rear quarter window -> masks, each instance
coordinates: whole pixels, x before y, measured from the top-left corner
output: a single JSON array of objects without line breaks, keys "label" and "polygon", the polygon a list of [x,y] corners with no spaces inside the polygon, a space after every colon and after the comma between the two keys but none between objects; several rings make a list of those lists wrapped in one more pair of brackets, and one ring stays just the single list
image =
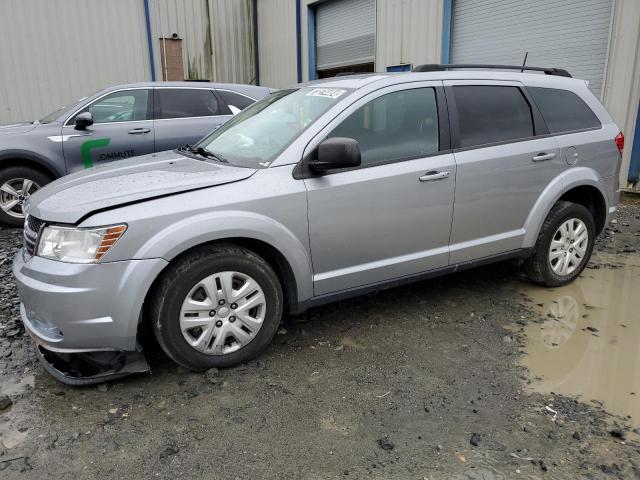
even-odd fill
[{"label": "rear quarter window", "polygon": [[551,133],[560,133],[588,129],[599,128],[601,124],[598,118],[586,103],[577,95],[571,91],[551,88],[535,87],[528,87],[529,92],[539,109]]}]

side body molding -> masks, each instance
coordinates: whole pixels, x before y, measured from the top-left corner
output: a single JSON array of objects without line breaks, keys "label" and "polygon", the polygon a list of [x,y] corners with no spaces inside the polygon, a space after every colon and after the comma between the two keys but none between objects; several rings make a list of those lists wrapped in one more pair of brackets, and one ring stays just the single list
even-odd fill
[{"label": "side body molding", "polygon": [[286,226],[266,216],[246,211],[214,211],[190,217],[170,225],[147,240],[138,250],[133,258],[137,259],[152,258],[162,258],[169,261],[192,247],[208,242],[233,238],[245,238],[261,241],[277,249],[288,262],[295,278],[298,300],[303,301],[313,297],[313,274],[311,261],[308,249]]},{"label": "side body molding", "polygon": [[596,187],[606,202],[608,197],[603,190],[599,175],[593,169],[585,167],[579,167],[570,169],[553,179],[543,191],[534,205],[525,222],[525,236],[523,242],[523,247],[526,248],[534,246],[544,221],[553,206],[560,198],[564,193],[575,187],[582,186],[591,186]]}]

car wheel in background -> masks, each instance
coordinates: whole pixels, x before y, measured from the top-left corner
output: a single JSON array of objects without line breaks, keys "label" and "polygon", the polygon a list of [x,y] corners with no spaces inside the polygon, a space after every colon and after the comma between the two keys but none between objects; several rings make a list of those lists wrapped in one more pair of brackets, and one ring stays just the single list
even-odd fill
[{"label": "car wheel in background", "polygon": [[536,243],[531,257],[525,261],[524,268],[526,274],[533,282],[546,286],[552,287],[561,286],[569,283],[579,276],[587,264],[591,256],[595,240],[595,223],[591,212],[582,205],[565,201],[559,201],[552,209],[545,220]]},{"label": "car wheel in background", "polygon": [[266,261],[251,251],[243,248],[231,245],[207,245],[198,248],[179,259],[164,272],[152,296],[150,312],[154,333],[165,353],[177,363],[189,369],[198,371],[214,367],[224,368],[251,360],[269,344],[276,333],[283,311],[283,294],[277,275]]},{"label": "car wheel in background", "polygon": [[24,222],[24,210],[25,203],[29,196],[51,181],[45,174],[29,167],[17,166],[12,166],[0,170],[0,223],[16,226],[22,226]]}]

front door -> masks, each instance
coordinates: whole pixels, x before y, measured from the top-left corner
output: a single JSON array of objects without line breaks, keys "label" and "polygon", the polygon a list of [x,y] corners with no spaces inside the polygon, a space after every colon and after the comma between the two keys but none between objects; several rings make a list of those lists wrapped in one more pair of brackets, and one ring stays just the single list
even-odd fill
[{"label": "front door", "polygon": [[314,292],[316,296],[404,277],[446,266],[448,262],[448,246],[452,215],[456,167],[452,154],[448,152],[448,126],[440,82],[424,82],[419,84],[396,86],[374,92],[353,104],[328,125],[319,137],[348,137],[358,140],[362,158],[362,167],[345,171],[337,171],[304,180],[308,193],[308,212],[310,243],[314,272]]},{"label": "front door", "polygon": [[[70,118],[62,129],[63,150],[67,169],[70,173],[82,169],[109,162],[146,154],[154,152],[154,129],[152,117],[152,90],[144,88],[124,90],[109,93],[94,101]],[[75,130],[75,115],[84,112],[90,112],[95,123],[84,130]]]},{"label": "front door", "polygon": [[452,140],[457,168],[455,203],[450,243],[451,255],[450,262],[454,264],[513,251],[522,247],[525,234],[525,223],[542,191],[568,166],[560,154],[557,140],[549,135],[535,104],[528,96],[520,83],[512,82],[446,81],[447,102],[451,112]]}]

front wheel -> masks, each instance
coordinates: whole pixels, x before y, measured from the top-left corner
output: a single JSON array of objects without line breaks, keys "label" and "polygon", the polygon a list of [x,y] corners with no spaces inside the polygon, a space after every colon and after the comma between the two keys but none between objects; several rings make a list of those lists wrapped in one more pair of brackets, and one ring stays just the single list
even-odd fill
[{"label": "front wheel", "polygon": [[562,286],[571,282],[581,273],[586,266],[591,256],[595,240],[595,223],[591,213],[585,206],[565,201],[560,201],[552,208],[543,225],[531,256],[524,264],[525,273],[533,282],[550,287]]},{"label": "front wheel", "polygon": [[248,361],[258,355],[271,341],[277,330],[283,311],[282,291],[278,278],[268,263],[250,250],[230,245],[222,246],[209,245],[201,247],[180,259],[164,273],[153,296],[151,310],[154,333],[165,353],[177,363],[189,369],[198,371],[214,367],[224,368]]},{"label": "front wheel", "polygon": [[6,224],[14,226],[22,226],[24,222],[24,218],[25,214],[24,209],[25,203],[31,195],[45,185],[50,182],[50,178],[40,172],[29,167],[21,166],[12,166],[0,170],[0,222]]}]

